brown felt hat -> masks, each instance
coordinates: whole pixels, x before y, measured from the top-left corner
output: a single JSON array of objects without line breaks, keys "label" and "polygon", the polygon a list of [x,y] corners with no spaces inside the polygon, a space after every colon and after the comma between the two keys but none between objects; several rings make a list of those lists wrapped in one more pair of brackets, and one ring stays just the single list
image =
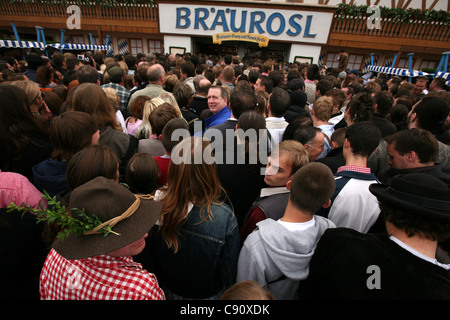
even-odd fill
[{"label": "brown felt hat", "polygon": [[69,260],[76,260],[105,254],[116,250],[128,245],[137,240],[150,230],[154,225],[160,216],[161,206],[159,202],[146,198],[141,198],[136,196],[124,186],[112,180],[102,177],[98,177],[74,189],[71,194],[69,204],[71,208],[83,209],[87,215],[95,215],[103,222],[109,221],[122,215],[126,212],[130,212],[129,208],[136,208],[132,214],[126,218],[120,219],[111,229],[116,233],[111,233],[106,236],[102,233],[98,234],[85,234],[80,236],[70,233],[68,237],[63,239],[58,239],[54,242],[53,247],[60,255]]}]

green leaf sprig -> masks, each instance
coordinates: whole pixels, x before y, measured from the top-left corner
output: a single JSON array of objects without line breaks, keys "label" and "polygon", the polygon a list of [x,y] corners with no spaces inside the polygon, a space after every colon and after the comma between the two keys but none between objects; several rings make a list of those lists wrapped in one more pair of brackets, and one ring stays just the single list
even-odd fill
[{"label": "green leaf sprig", "polygon": [[[26,205],[22,206],[18,206],[12,202],[8,207],[8,212],[15,210],[22,212],[22,217],[25,213],[29,212],[33,214],[37,217],[38,223],[40,222],[57,223],[60,227],[60,231],[57,236],[57,238],[63,240],[71,233],[75,234],[76,236],[80,236],[94,229],[103,223],[96,215],[90,215],[86,214],[84,209],[71,208],[69,211],[61,202],[56,200],[56,197],[52,197],[44,190],[43,196],[47,201],[47,208],[41,203],[40,208],[38,209]],[[102,233],[105,237],[112,233],[116,235],[120,235],[113,231],[110,226],[105,226],[97,231],[98,233]]]}]

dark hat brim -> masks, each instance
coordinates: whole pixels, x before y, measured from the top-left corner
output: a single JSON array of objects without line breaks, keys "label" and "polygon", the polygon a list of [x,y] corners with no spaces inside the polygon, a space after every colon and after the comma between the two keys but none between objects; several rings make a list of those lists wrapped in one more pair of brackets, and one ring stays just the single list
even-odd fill
[{"label": "dark hat brim", "polygon": [[74,260],[87,258],[104,254],[117,250],[139,239],[153,227],[160,216],[161,208],[161,203],[153,200],[149,200],[141,199],[140,205],[136,212],[128,218],[119,222],[112,230],[120,235],[111,233],[105,237],[104,234],[96,234],[77,236],[73,233],[69,234],[67,238],[62,239],[58,239],[53,243],[53,247],[60,255],[69,260]]},{"label": "dark hat brim", "polygon": [[369,186],[369,191],[380,201],[390,204],[407,212],[416,214],[428,218],[435,221],[450,223],[450,214],[449,201],[441,201],[412,195],[399,192],[391,188],[391,186],[386,184],[380,184],[376,183]]}]

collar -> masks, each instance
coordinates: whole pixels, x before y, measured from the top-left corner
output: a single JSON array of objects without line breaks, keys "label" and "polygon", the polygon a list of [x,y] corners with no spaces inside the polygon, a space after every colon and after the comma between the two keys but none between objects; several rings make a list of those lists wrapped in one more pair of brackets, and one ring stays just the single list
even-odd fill
[{"label": "collar", "polygon": [[266,121],[277,121],[281,122],[286,120],[285,119],[284,117],[268,117],[267,116]]},{"label": "collar", "polygon": [[272,188],[265,188],[261,189],[260,196],[261,197],[265,197],[277,194],[285,193],[289,193],[290,191],[285,187],[274,187]]},{"label": "collar", "polygon": [[349,171],[363,173],[369,174],[371,173],[371,169],[367,167],[363,167],[352,165],[346,165],[338,168],[337,173],[344,171]]}]

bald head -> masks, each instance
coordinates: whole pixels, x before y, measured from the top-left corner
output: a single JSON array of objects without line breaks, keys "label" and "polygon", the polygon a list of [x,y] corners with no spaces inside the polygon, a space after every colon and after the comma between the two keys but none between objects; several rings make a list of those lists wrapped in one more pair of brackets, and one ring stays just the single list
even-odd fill
[{"label": "bald head", "polygon": [[151,83],[163,84],[165,80],[165,71],[163,67],[159,64],[154,64],[148,68],[147,73],[148,82]]},{"label": "bald head", "polygon": [[198,86],[196,93],[198,95],[206,97],[208,94],[208,92],[212,84],[211,83],[208,79],[204,78],[199,81]]}]

